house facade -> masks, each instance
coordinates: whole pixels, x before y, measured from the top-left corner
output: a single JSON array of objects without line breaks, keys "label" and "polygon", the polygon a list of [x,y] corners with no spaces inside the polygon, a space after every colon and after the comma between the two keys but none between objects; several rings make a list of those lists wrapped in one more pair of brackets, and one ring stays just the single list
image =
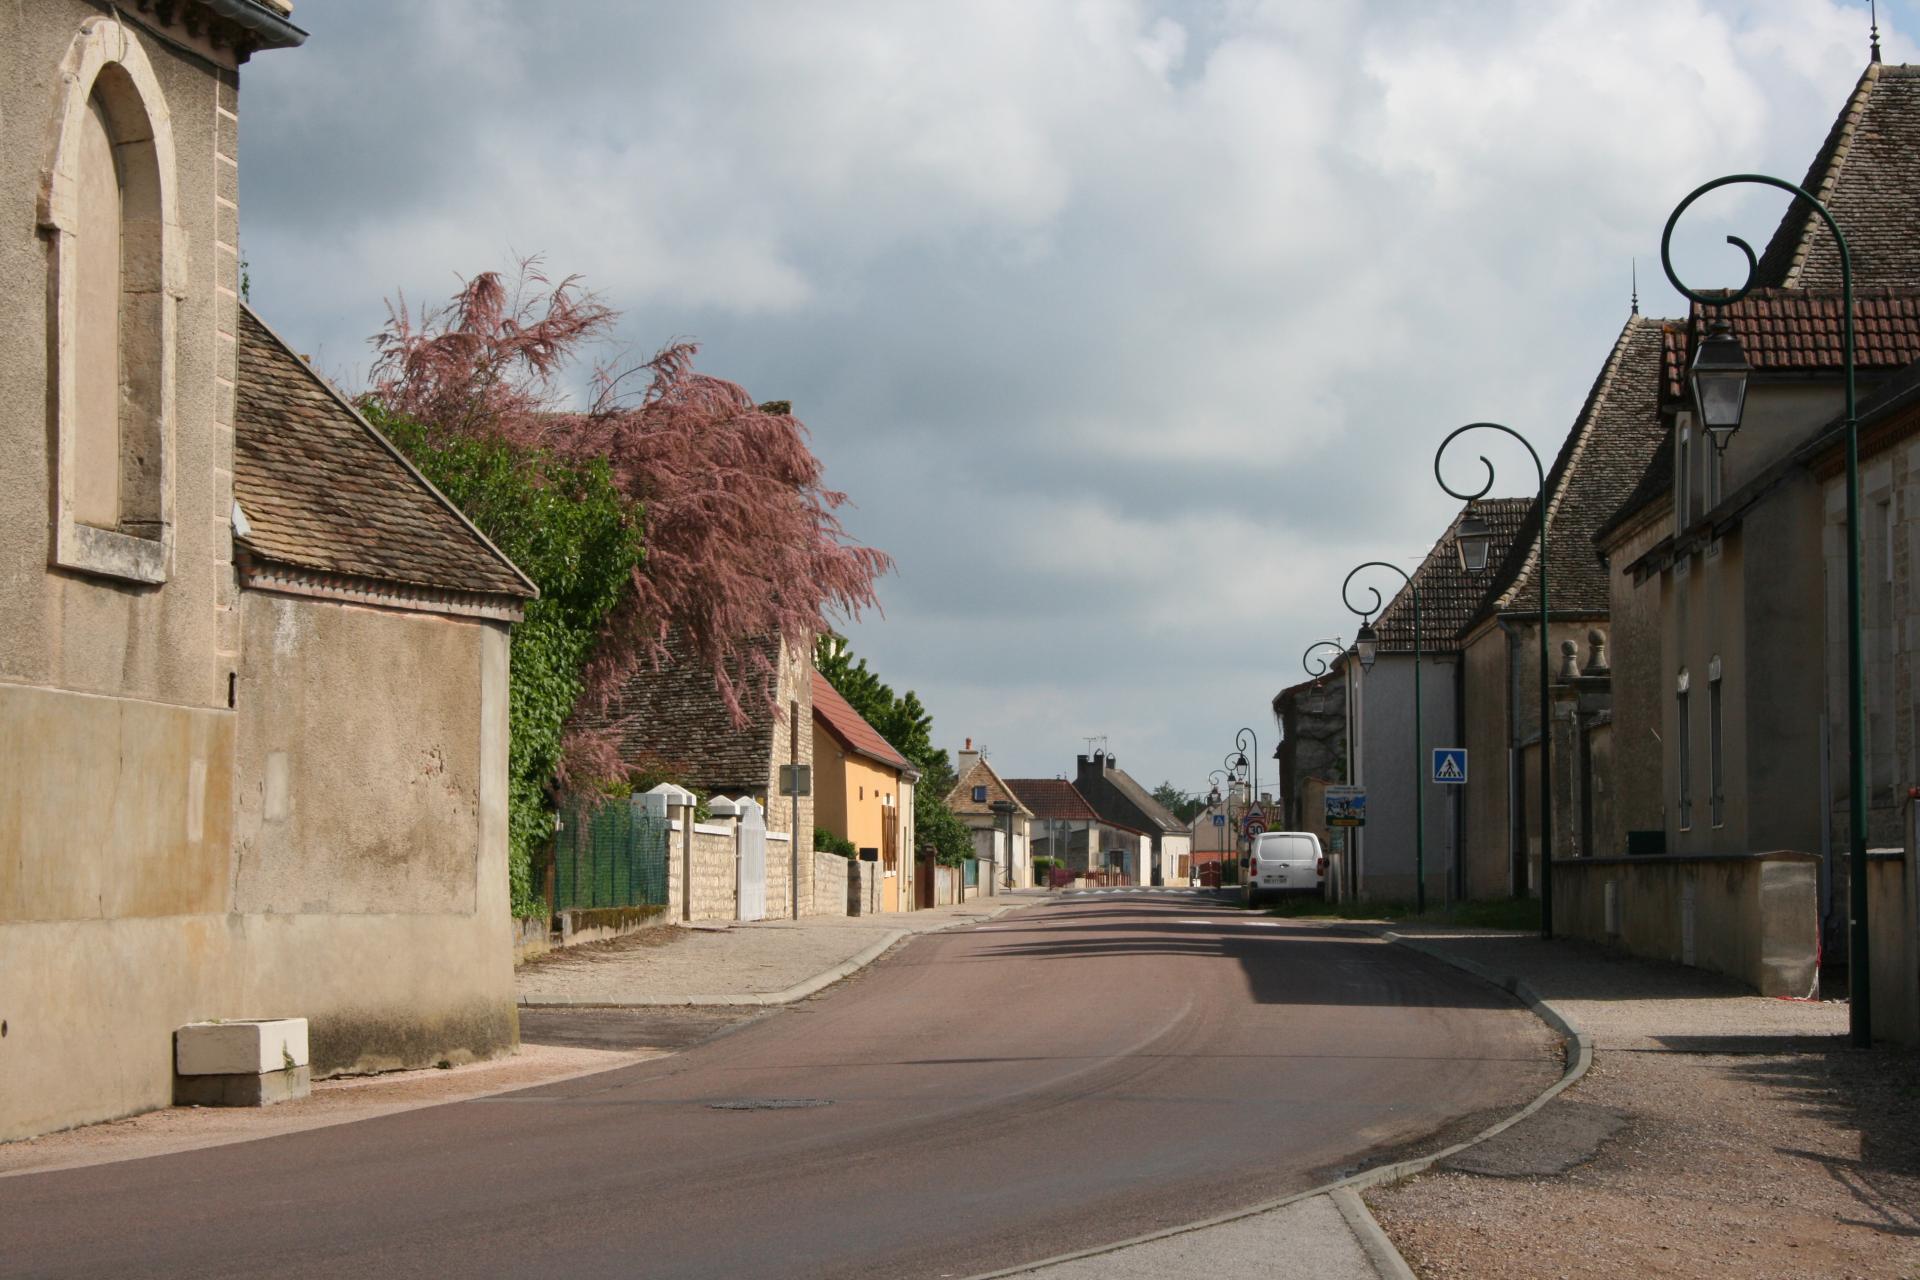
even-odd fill
[{"label": "house facade", "polygon": [[857,857],[879,869],[878,909],[888,912],[912,909],[915,903],[912,846],[914,826],[914,793],[920,772],[856,711],[823,675],[812,672],[814,811],[817,825],[855,846]]},{"label": "house facade", "polygon": [[1146,832],[1146,840],[1135,861],[1125,871],[1139,885],[1165,884],[1192,857],[1191,836],[1188,826],[1153,798],[1151,792],[1118,767],[1116,757],[1106,751],[1077,757],[1075,787],[1101,817],[1116,826]]},{"label": "house facade", "polygon": [[[1101,817],[1072,783],[1064,779],[1015,779],[1007,779],[1008,786],[1031,813],[1032,854],[1056,859],[1063,870],[1083,874],[1138,863],[1143,841],[1149,833],[1111,823]],[[1175,873],[1183,884],[1189,868],[1183,863]]]},{"label": "house facade", "polygon": [[0,887],[0,1141],[164,1106],[172,1100],[172,1032],[194,1020],[308,1017],[314,1075],[466,1061],[510,1050],[517,1040],[506,875],[508,629],[535,588],[238,298],[238,69],[252,53],[301,43],[284,6],[268,2],[118,7],[50,0],[0,15],[0,201],[15,232],[0,240],[10,301],[0,309],[0,437],[12,462],[0,489]]},{"label": "house facade", "polygon": [[[1377,637],[1375,661],[1370,669],[1351,656],[1339,660],[1340,673],[1323,678],[1325,688],[1350,679],[1362,723],[1355,773],[1367,790],[1367,826],[1350,832],[1341,849],[1352,848],[1353,887],[1359,896],[1379,900],[1413,900],[1416,895],[1416,863],[1423,869],[1429,901],[1440,901],[1463,894],[1465,791],[1478,780],[1474,764],[1497,767],[1502,762],[1469,756],[1469,779],[1465,785],[1434,783],[1431,774],[1431,749],[1465,745],[1461,631],[1473,618],[1487,585],[1462,569],[1454,536],[1457,520],[1450,525],[1372,623]],[[1526,499],[1482,499],[1472,508],[1493,534],[1489,563],[1503,563],[1534,503]],[[1415,716],[1416,593],[1420,657],[1418,722]],[[1416,811],[1422,817],[1424,848],[1416,847]],[[1320,814],[1308,815],[1315,824],[1324,824],[1324,803]]]},{"label": "house facade", "polygon": [[[957,779],[946,800],[949,807],[972,832],[976,857],[982,861],[984,878],[987,864],[997,868],[997,885],[1028,886],[1032,884],[1031,847],[1034,814],[990,764],[983,752],[975,750],[971,738],[955,756]],[[994,809],[996,803],[1012,804],[1013,811],[1006,815]]]}]

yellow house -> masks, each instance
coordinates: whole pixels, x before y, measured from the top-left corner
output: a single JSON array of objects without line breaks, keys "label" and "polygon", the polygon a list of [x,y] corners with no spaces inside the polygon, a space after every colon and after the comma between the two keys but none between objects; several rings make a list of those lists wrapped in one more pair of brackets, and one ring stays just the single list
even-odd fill
[{"label": "yellow house", "polygon": [[913,791],[920,773],[868,723],[821,674],[812,673],[814,737],[814,818],[816,825],[853,844],[860,858],[876,865],[880,876],[878,901],[881,911],[909,910],[914,902],[910,849],[914,810]]}]

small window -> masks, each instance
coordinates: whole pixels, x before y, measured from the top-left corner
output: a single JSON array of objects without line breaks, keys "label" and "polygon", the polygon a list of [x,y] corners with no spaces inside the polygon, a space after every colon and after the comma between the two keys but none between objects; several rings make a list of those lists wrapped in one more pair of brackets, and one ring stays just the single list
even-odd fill
[{"label": "small window", "polygon": [[984,785],[979,785],[972,788],[972,800],[976,803],[985,803],[987,799],[987,794],[988,788]]},{"label": "small window", "polygon": [[1675,481],[1674,500],[1676,532],[1683,532],[1691,522],[1693,489],[1692,480],[1692,445],[1689,419],[1682,414],[1677,430],[1675,460]]},{"label": "small window", "polygon": [[1687,673],[1683,671],[1678,679],[1676,698],[1677,728],[1676,732],[1678,828],[1683,831],[1691,829],[1691,798],[1689,703],[1690,684]]},{"label": "small window", "polygon": [[860,786],[858,789],[858,798],[864,802],[864,786]]},{"label": "small window", "polygon": [[1709,697],[1710,735],[1710,822],[1716,829],[1724,824],[1724,778],[1722,704],[1722,685],[1720,663],[1716,656],[1710,669]]}]

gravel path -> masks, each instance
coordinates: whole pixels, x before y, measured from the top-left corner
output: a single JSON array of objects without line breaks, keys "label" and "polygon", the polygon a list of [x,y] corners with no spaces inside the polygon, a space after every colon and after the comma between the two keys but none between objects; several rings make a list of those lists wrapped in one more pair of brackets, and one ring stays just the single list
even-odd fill
[{"label": "gravel path", "polygon": [[1760,998],[1713,974],[1624,957],[1580,944],[1434,930],[1422,940],[1523,979],[1595,1037],[1595,1065],[1583,1081],[1526,1122],[1427,1175],[1367,1194],[1368,1203],[1419,1277],[1511,1278],[1637,1275],[1706,1278],[1920,1277],[1920,1054],[1886,1049],[1861,1054],[1845,1047],[1845,1003],[1804,1003]]},{"label": "gravel path", "polygon": [[933,910],[859,917],[804,917],[799,921],[767,921],[742,924],[658,927],[608,942],[550,952],[522,966],[516,975],[522,1004],[605,1004],[690,1003],[780,993],[851,960],[896,934],[927,932],[986,920],[1012,906],[1037,904],[1045,895],[1016,893]]}]

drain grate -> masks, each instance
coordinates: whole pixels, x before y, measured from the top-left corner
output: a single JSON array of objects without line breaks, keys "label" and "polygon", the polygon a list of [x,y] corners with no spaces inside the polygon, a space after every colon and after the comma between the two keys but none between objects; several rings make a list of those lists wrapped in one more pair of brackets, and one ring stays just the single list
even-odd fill
[{"label": "drain grate", "polygon": [[706,1104],[709,1109],[740,1111],[799,1109],[823,1107],[831,1105],[831,1100],[800,1098],[749,1098],[717,1101]]}]

